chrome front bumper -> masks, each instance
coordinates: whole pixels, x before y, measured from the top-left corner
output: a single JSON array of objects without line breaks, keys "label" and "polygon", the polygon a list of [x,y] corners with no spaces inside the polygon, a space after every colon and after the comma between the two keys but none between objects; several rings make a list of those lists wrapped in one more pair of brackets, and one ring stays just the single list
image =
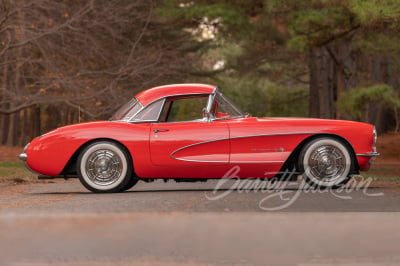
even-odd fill
[{"label": "chrome front bumper", "polygon": [[26,153],[24,152],[20,154],[19,155],[18,157],[21,161],[26,162],[28,157]]},{"label": "chrome front bumper", "polygon": [[376,157],[380,155],[378,152],[370,152],[372,153],[357,154],[356,155],[356,156],[369,157]]},{"label": "chrome front bumper", "polygon": [[22,153],[21,154],[20,153],[18,157],[21,161],[26,162],[28,157],[26,153],[27,150],[30,143],[29,143],[27,144],[26,144],[24,148]]},{"label": "chrome front bumper", "polygon": [[26,152],[29,145],[29,142],[24,148],[22,153],[20,154],[19,154],[18,158],[22,161],[23,161],[25,167],[30,171],[35,174],[39,174],[37,173],[30,168],[27,163],[28,156]]},{"label": "chrome front bumper", "polygon": [[379,153],[374,151],[375,152],[366,153],[356,154],[356,156],[365,157],[370,157],[369,161],[368,162],[369,165],[373,165],[375,162],[376,158],[380,155]]}]

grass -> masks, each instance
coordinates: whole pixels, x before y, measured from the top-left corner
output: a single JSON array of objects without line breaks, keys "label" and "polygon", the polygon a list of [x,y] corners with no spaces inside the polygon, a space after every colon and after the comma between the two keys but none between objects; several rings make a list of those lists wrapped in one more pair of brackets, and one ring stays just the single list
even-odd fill
[{"label": "grass", "polygon": [[22,162],[0,162],[0,183],[5,184],[10,184],[31,183],[38,182],[37,176],[27,170]]},{"label": "grass", "polygon": [[364,178],[371,178],[375,181],[395,181],[400,182],[400,176],[392,175],[382,175],[374,173],[363,173],[362,171],[361,176]]},{"label": "grass", "polygon": [[371,177],[375,180],[380,181],[400,181],[400,174],[398,171],[398,167],[379,166],[379,167],[374,168],[376,167],[371,168],[368,172],[365,172],[361,173],[362,176],[367,177]]},{"label": "grass", "polygon": [[390,176],[384,175],[385,176],[381,175],[372,175],[374,176],[370,176],[376,181],[395,181],[400,182],[400,176],[392,176],[388,175]]}]

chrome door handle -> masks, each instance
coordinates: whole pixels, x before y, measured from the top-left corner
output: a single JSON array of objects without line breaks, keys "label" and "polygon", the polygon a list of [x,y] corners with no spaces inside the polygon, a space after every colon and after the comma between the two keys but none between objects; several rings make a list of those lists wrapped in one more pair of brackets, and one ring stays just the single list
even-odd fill
[{"label": "chrome door handle", "polygon": [[154,131],[153,129],[154,133],[163,132],[167,132],[170,130],[168,129],[154,129]]}]

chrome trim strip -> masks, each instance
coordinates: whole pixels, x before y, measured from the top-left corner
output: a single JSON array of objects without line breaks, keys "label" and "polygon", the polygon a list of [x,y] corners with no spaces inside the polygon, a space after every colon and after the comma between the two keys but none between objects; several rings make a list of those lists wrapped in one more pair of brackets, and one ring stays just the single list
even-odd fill
[{"label": "chrome trim strip", "polygon": [[192,162],[207,163],[222,163],[226,164],[230,162],[226,161],[205,161],[197,160],[183,159],[174,157],[170,155],[172,158],[180,161]]},{"label": "chrome trim strip", "polygon": [[[174,154],[178,152],[187,148],[188,148],[199,145],[203,144],[207,144],[208,143],[220,141],[229,140],[229,138],[223,138],[221,139],[205,141],[188,145],[183,147],[179,148],[171,153],[170,156],[172,158],[177,160],[188,161],[195,161],[197,160],[192,160],[182,159],[175,157]],[[216,161],[214,162],[219,162],[228,163],[229,161]],[[209,161],[212,162],[214,161]],[[206,162],[205,160],[204,162]]]},{"label": "chrome trim strip", "polygon": [[[267,162],[269,161],[263,162],[246,162],[234,161],[230,162],[230,161],[226,162],[222,161],[201,161],[193,160],[181,159],[174,156],[174,154],[184,149],[192,147],[198,145],[210,143],[214,142],[227,140],[244,138],[251,137],[275,136],[290,135],[307,135],[318,134],[316,133],[277,133],[273,134],[268,134],[254,135],[244,136],[229,138],[224,138],[213,140],[205,141],[188,145],[177,149],[170,154],[170,157],[177,160],[193,162],[205,162],[230,163],[282,163],[281,161],[277,161]],[[281,151],[276,151],[279,152]]]},{"label": "chrome trim strip", "polygon": [[265,163],[269,164],[278,163],[283,163],[286,161],[258,161],[260,162],[256,161],[232,161],[228,163],[248,163],[255,164],[262,163],[260,164]]},{"label": "chrome trim strip", "polygon": [[236,137],[226,138],[222,138],[214,140],[205,141],[188,145],[180,148],[171,153],[171,155],[172,155],[177,152],[186,148],[187,148],[198,145],[203,144],[220,141],[226,140],[237,139],[245,138],[250,137],[254,137],[273,136],[294,135],[307,135],[318,134],[316,133],[277,133],[273,134],[265,134],[255,135],[251,135]]},{"label": "chrome trim strip", "polygon": [[215,118],[211,120],[213,121],[218,121],[227,120],[240,118],[244,118],[246,116],[242,115],[244,116],[238,116],[226,117],[216,118],[214,117]]},{"label": "chrome trim strip", "polygon": [[[154,123],[156,121],[149,121],[151,122],[155,125],[159,125],[168,126],[169,124],[184,123],[201,122],[207,122],[206,119],[207,118],[201,118],[203,119],[198,119],[185,121],[181,121],[167,122],[160,122]],[[135,122],[131,122],[133,123],[142,122],[140,121],[133,121]]]},{"label": "chrome trim strip", "polygon": [[319,134],[319,132],[317,133],[307,132],[304,132],[300,133],[282,133],[266,134],[252,135],[236,137],[228,138],[231,139],[237,139],[251,137],[255,137],[272,136],[276,136],[293,135],[308,135]]},{"label": "chrome trim strip", "polygon": [[360,154],[356,154],[356,156],[369,157],[373,157],[380,156],[380,153],[376,152],[371,152],[373,153],[366,153]]},{"label": "chrome trim strip", "polygon": [[284,163],[285,161],[248,161],[230,161],[232,162],[224,161],[208,161],[184,159],[178,158],[171,156],[174,159],[182,161],[191,162],[208,163],[225,163],[223,164],[231,163],[236,164],[234,163],[242,164],[246,163],[253,164],[265,164],[280,163]]}]

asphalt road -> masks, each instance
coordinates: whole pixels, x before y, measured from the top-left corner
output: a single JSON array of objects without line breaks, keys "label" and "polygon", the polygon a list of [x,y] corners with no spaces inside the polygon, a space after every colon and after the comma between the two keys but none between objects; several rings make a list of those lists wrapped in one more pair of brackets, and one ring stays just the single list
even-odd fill
[{"label": "asphalt road", "polygon": [[160,181],[149,183],[139,182],[132,190],[118,194],[94,194],[85,190],[77,180],[60,180],[53,183],[10,186],[0,187],[0,265],[398,265],[400,261],[400,186],[395,184],[384,185],[380,184],[356,183],[343,190],[328,190],[312,191],[298,183],[245,183],[213,181],[205,183],[164,183]]}]

